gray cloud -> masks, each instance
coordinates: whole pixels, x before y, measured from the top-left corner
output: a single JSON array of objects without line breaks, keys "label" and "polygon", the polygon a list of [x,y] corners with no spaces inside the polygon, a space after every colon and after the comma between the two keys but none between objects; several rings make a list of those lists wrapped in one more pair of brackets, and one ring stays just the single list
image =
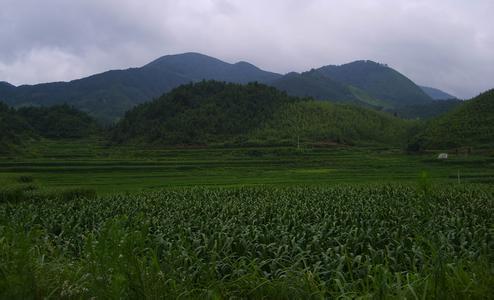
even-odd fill
[{"label": "gray cloud", "polygon": [[494,10],[494,0],[348,0],[344,1],[322,0],[145,0],[3,0],[0,12],[0,79],[18,84],[74,79],[110,69],[139,66],[162,55],[192,51],[204,53],[231,62],[247,60],[265,69],[281,72],[301,71],[327,64],[339,64],[359,59],[370,59],[389,64],[418,83],[437,87],[462,97],[468,98],[494,86],[494,24],[491,15]]}]

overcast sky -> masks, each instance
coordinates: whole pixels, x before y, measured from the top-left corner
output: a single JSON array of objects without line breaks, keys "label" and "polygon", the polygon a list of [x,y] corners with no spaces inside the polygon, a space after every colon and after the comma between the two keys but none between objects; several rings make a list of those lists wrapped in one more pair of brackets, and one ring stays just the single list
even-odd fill
[{"label": "overcast sky", "polygon": [[494,0],[228,0],[0,0],[0,81],[7,81],[17,85],[74,79],[111,69],[140,66],[162,55],[186,52],[200,52],[229,62],[248,61],[264,69],[282,73],[304,70],[330,64],[341,64],[355,60],[368,59],[388,64],[420,84],[437,87],[460,97],[468,98],[494,86]]}]

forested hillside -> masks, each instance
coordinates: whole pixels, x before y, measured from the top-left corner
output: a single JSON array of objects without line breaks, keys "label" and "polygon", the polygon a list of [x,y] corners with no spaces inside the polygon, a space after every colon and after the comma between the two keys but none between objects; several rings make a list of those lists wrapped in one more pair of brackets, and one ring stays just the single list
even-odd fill
[{"label": "forested hillside", "polygon": [[385,65],[370,61],[356,61],[351,63],[338,66],[326,66],[318,69],[319,72],[332,79],[341,83],[359,88],[374,98],[384,101],[388,107],[395,107],[414,104],[424,104],[432,100],[426,93],[411,80],[395,70]]},{"label": "forested hillside", "polygon": [[298,138],[311,143],[322,142],[352,144],[363,142],[368,143],[388,143],[396,145],[404,141],[409,123],[386,114],[359,107],[326,103],[317,103],[310,99],[290,97],[274,88],[260,84],[252,83],[245,86],[211,81],[182,86],[152,102],[143,104],[128,112],[113,131],[112,138],[115,143],[144,143],[174,145],[180,144],[193,145],[213,143],[250,142],[260,142],[268,144],[285,143],[293,143]]},{"label": "forested hillside", "polygon": [[410,129],[416,124],[393,117],[388,114],[356,106],[316,101],[301,101],[283,105],[266,124],[259,129],[255,135],[258,139],[269,140],[278,140],[294,142],[325,143],[334,143],[351,145],[358,144],[386,144],[390,146],[400,146],[405,142]]},{"label": "forested hillside", "polygon": [[29,141],[40,137],[56,139],[81,138],[100,133],[100,129],[96,121],[85,113],[66,105],[47,107],[28,107],[17,109],[11,108],[0,102],[0,145],[2,153],[10,152]]},{"label": "forested hillside", "polygon": [[392,109],[388,109],[387,111],[394,114],[400,118],[409,119],[417,119],[426,120],[434,118],[446,113],[450,111],[463,104],[464,100],[450,99],[448,100],[435,100],[425,104],[417,105],[411,105],[399,107]]},{"label": "forested hillside", "polygon": [[0,153],[6,153],[11,151],[23,143],[27,139],[32,138],[36,136],[31,126],[27,123],[25,119],[20,116],[15,110],[0,102]]},{"label": "forested hillside", "polygon": [[494,145],[494,89],[481,94],[472,100],[466,101],[462,105],[440,117],[432,120],[427,124],[422,132],[416,136],[411,148],[416,149],[427,149],[469,147],[475,147],[490,146]]}]

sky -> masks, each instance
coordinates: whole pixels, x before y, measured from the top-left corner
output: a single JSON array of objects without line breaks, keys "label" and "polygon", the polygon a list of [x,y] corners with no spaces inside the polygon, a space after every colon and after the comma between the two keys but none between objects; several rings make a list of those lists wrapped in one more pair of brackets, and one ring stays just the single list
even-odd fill
[{"label": "sky", "polygon": [[494,0],[227,0],[0,0],[0,81],[6,81],[16,85],[72,80],[108,70],[141,66],[163,55],[187,52],[199,52],[228,62],[247,61],[263,69],[281,73],[298,72],[330,64],[342,64],[356,60],[372,60],[387,64],[406,75],[418,84],[440,88],[461,98],[470,98],[494,86]]}]

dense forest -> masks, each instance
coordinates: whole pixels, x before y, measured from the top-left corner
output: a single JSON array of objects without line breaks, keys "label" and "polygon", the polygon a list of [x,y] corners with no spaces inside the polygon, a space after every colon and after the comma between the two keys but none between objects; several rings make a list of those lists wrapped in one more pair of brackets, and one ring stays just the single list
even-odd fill
[{"label": "dense forest", "polygon": [[225,142],[246,135],[260,124],[271,118],[273,114],[283,103],[301,101],[297,98],[290,97],[272,87],[256,83],[251,83],[244,85],[212,81],[204,81],[199,83],[181,86],[151,102],[140,105],[127,113],[121,121],[117,123],[112,135],[112,140],[116,142],[138,142],[175,145],[180,144],[204,144],[212,142]]},{"label": "dense forest", "polygon": [[453,110],[437,118],[431,120],[425,125],[423,130],[414,138],[414,142],[410,146],[414,150],[429,149],[436,149],[491,146],[494,144],[494,89],[481,94],[459,106]]},{"label": "dense forest", "polygon": [[429,103],[416,105],[411,105],[390,109],[385,110],[401,118],[408,119],[419,119],[426,120],[434,118],[446,113],[463,104],[464,100],[450,99],[448,100],[435,100]]},{"label": "dense forest", "polygon": [[36,136],[31,126],[27,123],[25,119],[20,116],[15,109],[13,109],[1,102],[0,103],[0,153],[6,153],[11,151],[20,145],[26,140],[32,138]]},{"label": "dense forest", "polygon": [[365,143],[390,143],[396,145],[405,138],[410,123],[386,114],[357,106],[317,102],[307,98],[290,97],[285,93],[268,86],[256,83],[242,85],[210,81],[204,81],[199,83],[182,86],[152,102],[143,104],[128,112],[113,130],[112,140],[117,143],[127,143],[131,142],[172,145],[183,144],[236,143],[261,143],[266,144],[295,143],[295,139],[311,143],[328,142],[346,144]]},{"label": "dense forest", "polygon": [[100,130],[98,123],[91,117],[87,114],[67,105],[60,105],[48,107],[25,107],[17,109],[12,108],[0,102],[0,143],[1,151],[5,153],[17,148],[29,140],[36,139],[41,137],[46,138],[57,139],[80,138],[87,137],[93,134],[98,134]]},{"label": "dense forest", "polygon": [[405,121],[387,114],[357,106],[315,101],[300,101],[283,105],[266,124],[259,129],[255,134],[257,138],[265,140],[282,140],[294,142],[294,140],[311,143],[334,143],[351,145],[356,144],[374,144],[378,143],[399,146],[406,140],[408,133],[415,125],[415,123]]},{"label": "dense forest", "polygon": [[[259,83],[239,84],[214,81],[201,81],[180,86],[152,101],[142,104],[127,112],[122,119],[106,131],[88,114],[67,105],[44,107],[25,107],[14,109],[4,104],[0,104],[0,150],[5,153],[19,148],[24,142],[41,138],[58,139],[74,139],[98,135],[109,140],[111,144],[172,145],[306,145],[329,144],[362,145],[378,144],[394,147],[407,146],[409,150],[444,149],[464,147],[479,147],[491,144],[494,139],[494,91],[489,91],[469,101],[454,100],[429,102],[423,105],[405,106],[395,110],[380,111],[358,105],[317,101],[309,97],[294,97],[273,87]],[[425,121],[405,119],[419,115]]]}]

